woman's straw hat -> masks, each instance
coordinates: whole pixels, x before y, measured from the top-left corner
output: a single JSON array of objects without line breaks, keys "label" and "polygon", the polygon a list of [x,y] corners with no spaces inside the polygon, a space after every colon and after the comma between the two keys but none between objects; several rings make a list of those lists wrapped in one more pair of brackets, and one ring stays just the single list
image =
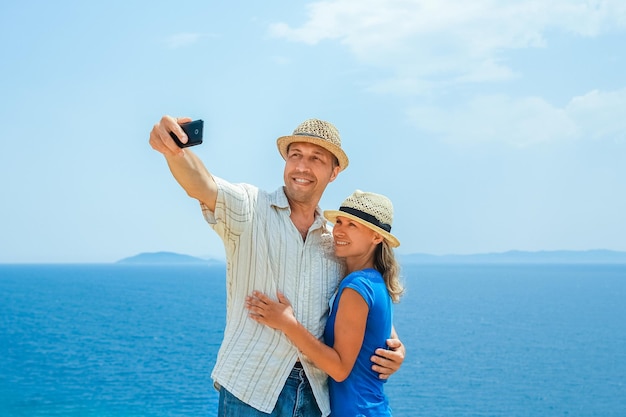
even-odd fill
[{"label": "woman's straw hat", "polygon": [[341,146],[341,139],[338,130],[331,123],[317,119],[309,119],[300,124],[294,131],[292,135],[279,137],[277,140],[277,146],[280,153],[285,160],[287,159],[287,151],[290,144],[294,142],[305,142],[314,144],[323,147],[334,155],[337,159],[339,163],[340,171],[344,170],[348,165],[349,161]]},{"label": "woman's straw hat", "polygon": [[382,195],[374,193],[357,190],[343,202],[338,210],[328,210],[323,212],[326,219],[333,223],[335,222],[337,217],[341,216],[349,218],[381,234],[388,242],[391,247],[397,247],[401,244],[398,239],[390,233],[393,217],[393,207],[391,201],[386,197]]}]

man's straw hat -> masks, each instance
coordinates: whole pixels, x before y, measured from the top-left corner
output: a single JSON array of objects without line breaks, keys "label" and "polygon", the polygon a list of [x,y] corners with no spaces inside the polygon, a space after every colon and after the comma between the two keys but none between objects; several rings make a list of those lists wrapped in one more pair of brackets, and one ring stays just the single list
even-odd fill
[{"label": "man's straw hat", "polygon": [[280,153],[285,160],[287,159],[287,151],[290,144],[296,142],[305,142],[314,144],[324,148],[333,154],[337,159],[339,163],[340,171],[344,170],[348,166],[349,162],[348,158],[341,147],[341,139],[338,130],[331,123],[317,119],[309,119],[300,124],[294,131],[292,135],[279,137],[277,140],[277,146]]},{"label": "man's straw hat", "polygon": [[337,217],[341,216],[349,218],[381,234],[388,242],[391,247],[397,247],[401,244],[398,239],[390,233],[393,217],[393,207],[391,201],[386,197],[382,195],[374,193],[357,190],[343,202],[338,210],[327,210],[323,212],[326,219],[333,223],[335,222]]}]

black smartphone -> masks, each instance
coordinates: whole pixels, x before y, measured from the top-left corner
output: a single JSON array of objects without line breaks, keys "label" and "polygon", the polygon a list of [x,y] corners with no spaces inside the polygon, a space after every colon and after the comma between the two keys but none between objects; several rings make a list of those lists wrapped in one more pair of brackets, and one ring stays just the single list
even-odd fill
[{"label": "black smartphone", "polygon": [[176,135],[172,132],[170,132],[170,135],[179,148],[183,148],[198,145],[202,143],[203,129],[203,120],[199,119],[191,122],[180,124],[181,127],[187,136],[188,140],[187,143],[182,143]]}]

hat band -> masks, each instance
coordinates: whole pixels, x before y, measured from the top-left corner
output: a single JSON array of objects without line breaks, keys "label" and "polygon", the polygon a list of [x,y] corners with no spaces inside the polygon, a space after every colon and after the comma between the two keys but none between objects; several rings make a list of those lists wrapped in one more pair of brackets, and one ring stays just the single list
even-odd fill
[{"label": "hat band", "polygon": [[299,133],[294,133],[293,136],[306,136],[313,137],[325,140],[329,140],[328,139],[319,135],[303,132]]},{"label": "hat band", "polygon": [[391,225],[386,223],[381,222],[374,216],[357,209],[351,208],[352,207],[340,206],[339,210],[355,216],[369,223],[386,231],[387,232],[391,232]]}]

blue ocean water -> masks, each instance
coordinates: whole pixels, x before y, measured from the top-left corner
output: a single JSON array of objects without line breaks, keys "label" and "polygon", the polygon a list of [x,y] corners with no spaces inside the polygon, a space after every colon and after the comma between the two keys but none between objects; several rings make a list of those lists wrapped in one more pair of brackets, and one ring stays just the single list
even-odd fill
[{"label": "blue ocean water", "polygon": [[[395,417],[410,416],[626,416],[626,265],[447,265],[413,265],[403,268],[408,292],[396,308],[395,325],[409,352],[404,364],[386,386]],[[200,265],[160,266],[109,264],[105,265],[0,265],[0,416],[22,417],[75,416],[111,417],[130,416],[216,416],[217,396],[209,377],[221,338],[224,319],[224,268]]]}]

